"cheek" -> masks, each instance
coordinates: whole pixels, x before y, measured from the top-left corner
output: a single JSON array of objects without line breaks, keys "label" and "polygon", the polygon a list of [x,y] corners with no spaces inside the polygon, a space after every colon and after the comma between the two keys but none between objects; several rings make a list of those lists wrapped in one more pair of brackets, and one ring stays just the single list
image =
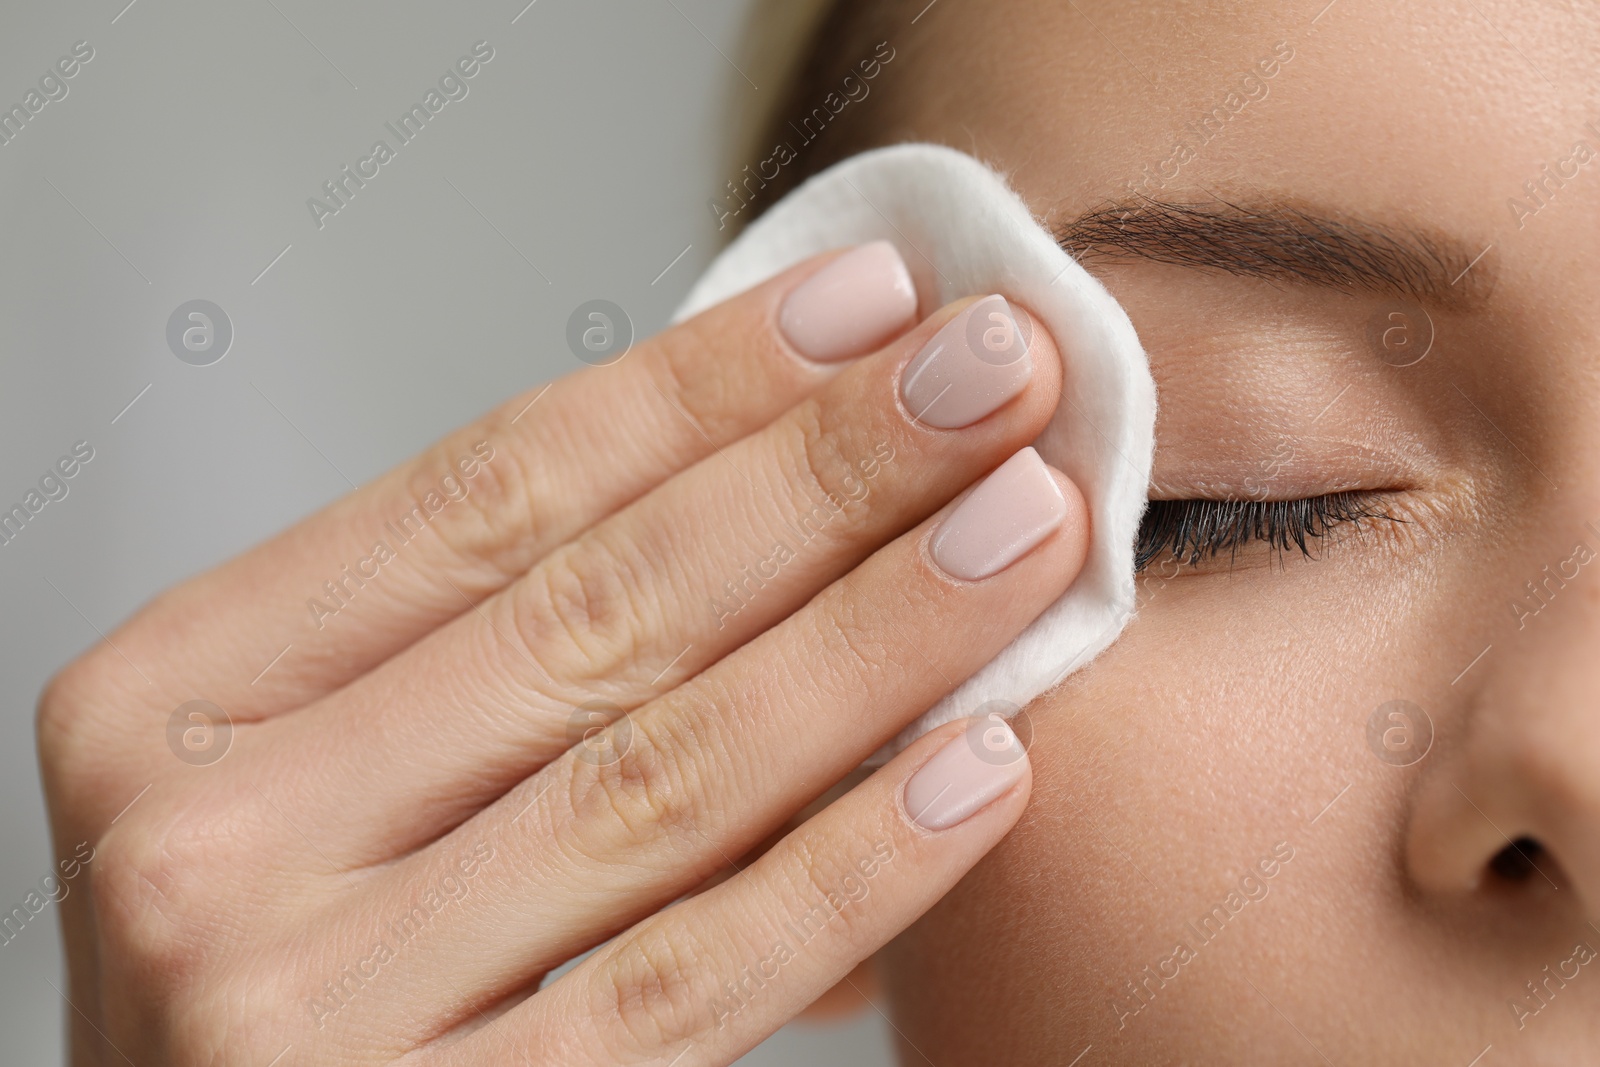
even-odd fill
[{"label": "cheek", "polygon": [[[940,1063],[1070,1062],[1088,1043],[1114,1063],[1166,1062],[1177,1047],[1201,1048],[1216,1062],[1295,1062],[1305,1050],[1245,981],[1301,999],[1309,1018],[1318,999],[1390,1021],[1370,1036],[1374,1056],[1404,1028],[1424,1033],[1437,1024],[1382,1006],[1424,980],[1412,967],[1425,952],[1404,912],[1400,852],[1405,786],[1365,748],[1366,713],[1395,693],[1428,684],[1415,669],[1451,630],[1439,573],[1403,578],[1395,560],[1379,554],[1161,583],[1123,638],[1095,663],[1030,709],[1035,792],[1018,828],[886,954],[888,984],[909,1039]],[[1294,851],[1265,884],[1266,897],[1250,901],[1237,887],[1282,842]],[[1185,963],[1171,962],[1180,942],[1194,953]]]}]

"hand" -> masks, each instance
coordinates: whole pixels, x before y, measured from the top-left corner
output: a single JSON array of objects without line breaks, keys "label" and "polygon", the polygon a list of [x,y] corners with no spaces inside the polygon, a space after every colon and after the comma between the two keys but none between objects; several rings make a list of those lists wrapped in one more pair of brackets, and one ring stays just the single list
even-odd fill
[{"label": "hand", "polygon": [[[163,595],[51,682],[39,711],[40,748],[57,849],[84,869],[63,903],[75,1063],[122,1064],[726,1064],[783,1024],[936,902],[1019,818],[1031,782],[1025,753],[999,718],[936,730],[748,864],[746,854],[1000,649],[1071,583],[1084,558],[1088,517],[1077,489],[1026,449],[1057,405],[1060,359],[1041,329],[1023,352],[998,298],[949,306],[917,326],[904,269],[883,244],[808,262],[639,346],[618,364],[587,369],[520,398],[260,547]],[[197,698],[224,710],[229,722],[191,719]],[[550,970],[598,945],[598,951],[541,989]],[[912,362],[945,324],[940,357]],[[950,498],[1005,463],[966,503]]]}]

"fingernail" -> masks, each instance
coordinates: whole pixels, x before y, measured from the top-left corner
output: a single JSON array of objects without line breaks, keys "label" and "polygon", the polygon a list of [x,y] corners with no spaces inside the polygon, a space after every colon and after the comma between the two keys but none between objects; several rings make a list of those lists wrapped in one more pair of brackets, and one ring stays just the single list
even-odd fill
[{"label": "fingernail", "polygon": [[991,413],[1024,390],[1032,371],[1031,357],[1008,302],[996,294],[973,303],[943,327],[905,369],[902,380],[902,398],[912,417],[938,429],[966,427]]},{"label": "fingernail", "polygon": [[994,575],[1033,549],[1063,523],[1068,506],[1052,473],[1032,447],[1027,447],[1015,454],[992,473],[944,519],[931,538],[930,553],[938,566],[953,577],[974,582]]},{"label": "fingernail", "polygon": [[1025,750],[1009,725],[997,716],[974,720],[964,732],[948,741],[907,782],[903,793],[906,810],[916,824],[930,830],[942,830],[960,823],[1011,789],[1026,774],[1028,763]]},{"label": "fingernail", "polygon": [[779,312],[779,329],[797,351],[813,361],[830,362],[861,356],[881,346],[914,324],[917,305],[916,291],[902,257],[890,242],[882,240],[862,245],[839,256],[792,291],[785,300]]}]

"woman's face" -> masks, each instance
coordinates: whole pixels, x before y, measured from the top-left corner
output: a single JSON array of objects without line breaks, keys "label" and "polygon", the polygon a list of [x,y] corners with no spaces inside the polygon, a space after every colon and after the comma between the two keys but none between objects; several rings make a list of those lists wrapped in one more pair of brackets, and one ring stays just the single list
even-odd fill
[{"label": "woman's face", "polygon": [[1600,9],[1578,3],[1177,0],[1145,5],[1092,0],[944,0],[906,28],[884,97],[885,140],[940,140],[990,160],[1086,259],[1126,308],[1147,349],[1160,394],[1154,499],[1284,501],[1351,491],[1360,507],[1390,516],[1334,526],[1304,554],[1252,541],[1191,566],[1167,554],[1143,571],[1140,613],[1111,651],[1031,708],[1034,798],[1017,831],[969,878],[886,954],[907,1064],[1260,1063],[1600,1064],[1600,355]]}]

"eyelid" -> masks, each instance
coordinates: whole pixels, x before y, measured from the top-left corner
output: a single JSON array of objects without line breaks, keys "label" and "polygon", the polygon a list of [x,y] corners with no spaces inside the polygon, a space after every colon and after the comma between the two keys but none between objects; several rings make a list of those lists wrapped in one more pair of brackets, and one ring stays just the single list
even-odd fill
[{"label": "eyelid", "polygon": [[[1406,462],[1393,454],[1344,439],[1281,435],[1271,447],[1253,449],[1251,456],[1220,462],[1215,458],[1180,462],[1176,471],[1169,469],[1154,473],[1147,494],[1149,500],[1216,499],[1255,499],[1292,500],[1349,492],[1396,492],[1420,489],[1425,476],[1415,462]],[[1331,449],[1322,441],[1336,441]],[[1313,450],[1306,441],[1318,442]],[[1192,474],[1182,468],[1194,468]]]},{"label": "eyelid", "polygon": [[1197,498],[1153,501],[1140,527],[1135,548],[1136,570],[1143,571],[1149,564],[1163,558],[1174,559],[1183,567],[1194,568],[1227,553],[1231,563],[1254,542],[1269,545],[1274,557],[1281,559],[1285,552],[1297,548],[1305,558],[1315,558],[1314,548],[1342,527],[1359,527],[1374,520],[1409,521],[1384,507],[1389,493],[1343,492],[1284,500],[1264,500]]},{"label": "eyelid", "polygon": [[1193,479],[1179,484],[1151,485],[1146,497],[1151,504],[1193,501],[1239,502],[1244,501],[1285,503],[1344,494],[1372,494],[1406,492],[1415,489],[1413,485],[1387,482],[1375,483],[1372,479],[1361,477],[1331,478],[1309,475],[1293,477],[1264,477],[1260,481],[1248,476],[1239,481],[1228,479]]}]

